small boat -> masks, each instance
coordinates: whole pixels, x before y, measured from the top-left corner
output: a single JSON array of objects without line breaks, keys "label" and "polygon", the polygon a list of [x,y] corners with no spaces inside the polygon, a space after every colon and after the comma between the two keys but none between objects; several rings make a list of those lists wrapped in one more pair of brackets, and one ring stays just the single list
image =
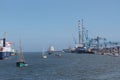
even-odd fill
[{"label": "small boat", "polygon": [[18,53],[19,57],[18,61],[16,62],[16,66],[19,67],[25,67],[29,65],[25,62],[25,61],[23,56],[21,44],[21,40],[20,43],[20,52]]},{"label": "small boat", "polygon": [[45,55],[41,56],[44,58],[47,58],[47,56]]},{"label": "small boat", "polygon": [[55,55],[58,57],[60,57],[63,56],[59,53]]},{"label": "small boat", "polygon": [[23,61],[18,61],[17,63],[16,61],[16,66],[19,67],[25,67],[29,65]]},{"label": "small boat", "polygon": [[47,56],[43,50],[42,54],[42,58],[47,58]]}]

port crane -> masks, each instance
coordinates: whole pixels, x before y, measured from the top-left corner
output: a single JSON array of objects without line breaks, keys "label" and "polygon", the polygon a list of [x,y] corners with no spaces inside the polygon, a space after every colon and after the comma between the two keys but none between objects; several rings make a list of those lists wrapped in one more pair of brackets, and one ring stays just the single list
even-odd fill
[{"label": "port crane", "polygon": [[106,46],[105,41],[106,43],[106,38],[103,38],[98,36],[95,38],[93,38],[89,40],[89,47],[92,47],[97,49],[97,50],[101,49],[99,48],[102,47],[102,44],[100,44],[101,41],[103,41],[105,47]]}]

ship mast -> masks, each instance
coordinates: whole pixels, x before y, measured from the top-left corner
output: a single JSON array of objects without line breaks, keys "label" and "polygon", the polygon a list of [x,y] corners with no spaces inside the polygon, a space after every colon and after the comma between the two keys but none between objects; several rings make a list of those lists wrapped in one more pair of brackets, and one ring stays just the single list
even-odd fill
[{"label": "ship mast", "polygon": [[83,18],[82,20],[82,44],[84,44],[84,31],[83,22]]},{"label": "ship mast", "polygon": [[78,20],[78,32],[79,42],[79,46],[81,43],[81,36],[80,25],[80,20]]},{"label": "ship mast", "polygon": [[19,57],[19,61],[24,62],[24,60],[22,52],[21,39],[19,42],[19,50],[20,48]]}]

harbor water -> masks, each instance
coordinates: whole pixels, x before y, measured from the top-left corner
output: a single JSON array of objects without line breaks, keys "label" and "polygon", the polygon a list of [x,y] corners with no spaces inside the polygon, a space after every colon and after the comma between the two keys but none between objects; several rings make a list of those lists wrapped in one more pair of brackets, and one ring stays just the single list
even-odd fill
[{"label": "harbor water", "polygon": [[63,55],[60,57],[53,55],[55,54],[49,55],[48,55],[46,59],[42,58],[40,53],[24,53],[24,55],[25,61],[29,64],[27,65],[29,66],[20,68],[16,67],[16,62],[18,57],[17,56],[13,56],[7,60],[0,60],[0,80],[119,80],[120,78],[120,57],[117,57],[105,55],[89,54],[82,54],[64,53],[60,53]]}]

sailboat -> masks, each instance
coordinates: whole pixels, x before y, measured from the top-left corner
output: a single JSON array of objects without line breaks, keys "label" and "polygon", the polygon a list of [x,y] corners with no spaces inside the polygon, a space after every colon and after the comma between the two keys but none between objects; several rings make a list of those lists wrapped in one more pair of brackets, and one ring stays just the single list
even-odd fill
[{"label": "sailboat", "polygon": [[43,50],[42,54],[42,58],[47,58],[47,56]]},{"label": "sailboat", "polygon": [[29,65],[26,63],[25,62],[22,51],[21,42],[20,40],[20,47],[19,45],[20,50],[19,54],[18,52],[19,58],[17,62],[16,61],[16,66],[19,67],[24,67]]}]

